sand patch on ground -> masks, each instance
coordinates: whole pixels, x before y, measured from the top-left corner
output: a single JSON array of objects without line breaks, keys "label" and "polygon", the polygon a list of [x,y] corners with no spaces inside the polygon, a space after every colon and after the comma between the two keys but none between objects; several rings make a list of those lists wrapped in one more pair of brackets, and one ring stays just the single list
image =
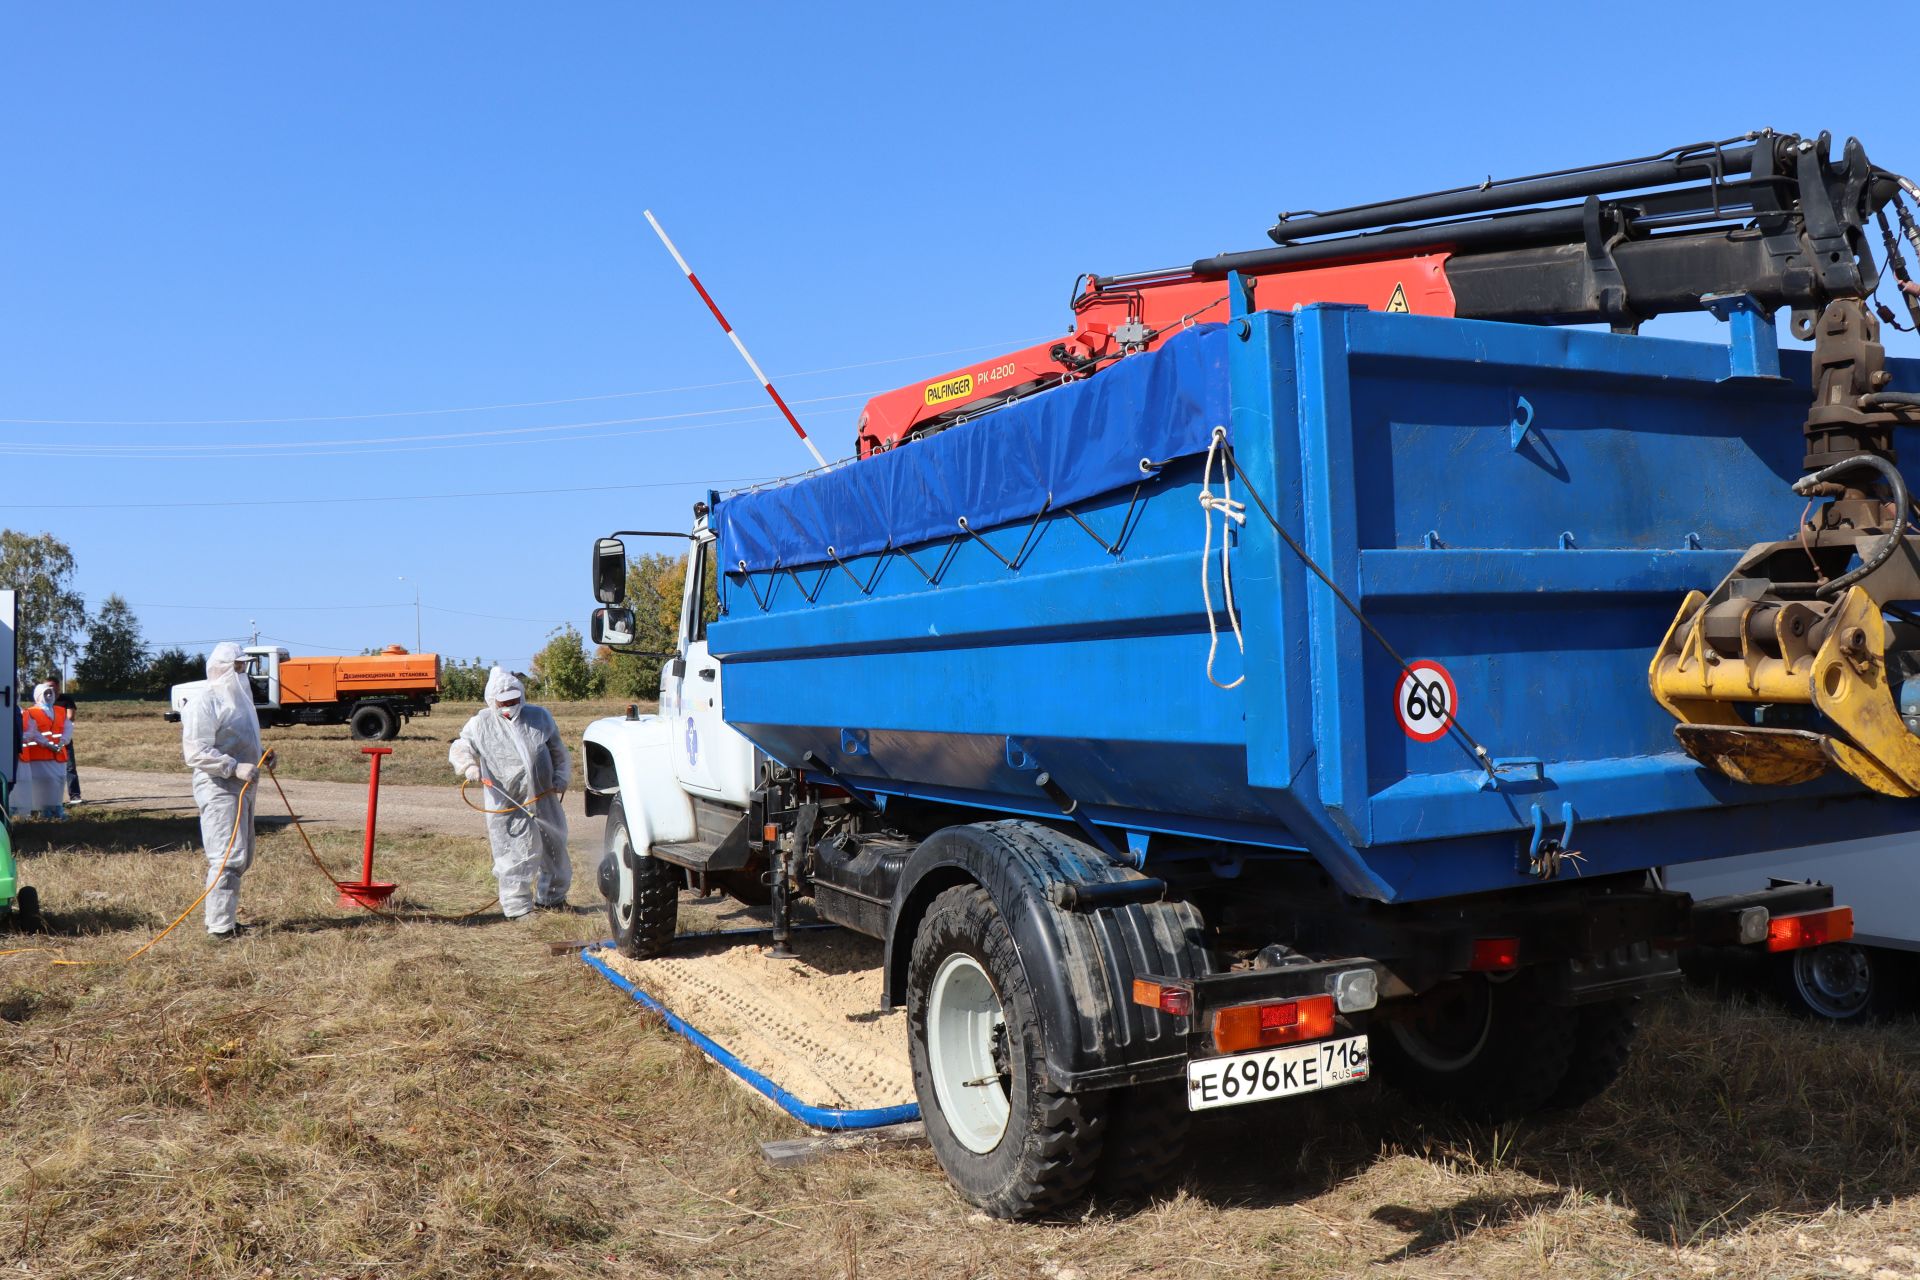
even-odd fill
[{"label": "sand patch on ground", "polygon": [[903,1010],[880,1011],[880,942],[842,929],[798,932],[793,941],[799,960],[773,960],[764,955],[767,937],[679,939],[668,956],[634,961],[610,949],[594,949],[592,954],[691,1025],[808,1104],[837,1108],[877,1108],[914,1101]]}]

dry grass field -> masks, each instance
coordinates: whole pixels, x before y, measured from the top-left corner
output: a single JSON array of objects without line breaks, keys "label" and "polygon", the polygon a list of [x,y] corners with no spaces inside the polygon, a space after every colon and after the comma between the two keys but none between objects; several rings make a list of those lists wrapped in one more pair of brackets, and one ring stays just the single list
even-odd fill
[{"label": "dry grass field", "polygon": [[[1016,1226],[982,1219],[953,1196],[925,1150],[845,1155],[792,1171],[766,1167],[756,1143],[799,1133],[578,962],[546,944],[601,934],[586,875],[575,886],[578,915],[542,914],[530,923],[385,921],[339,911],[290,831],[269,832],[243,893],[243,916],[263,926],[238,944],[208,944],[195,919],[134,964],[115,964],[193,897],[202,865],[189,821],[97,810],[63,826],[22,827],[27,877],[43,891],[53,934],[13,940],[105,964],[55,969],[39,953],[0,959],[0,1274],[40,1277],[218,1277],[581,1276],[1031,1278],[1300,1276],[1605,1277],[1920,1277],[1920,1028],[1909,1021],[1847,1033],[1805,1025],[1763,1003],[1684,995],[1654,1013],[1639,1057],[1618,1090],[1571,1117],[1495,1131],[1412,1109],[1376,1084],[1207,1118],[1182,1183],[1153,1205],[1093,1205],[1072,1222]],[[407,908],[467,909],[492,893],[478,835],[383,839],[381,857]],[[727,923],[727,907],[690,905],[683,928]],[[352,861],[355,839],[342,832],[321,845],[336,869]]]},{"label": "dry grass field", "polygon": [[[395,750],[382,764],[383,783],[451,785],[457,780],[446,760],[447,746],[481,704],[448,702],[437,705],[432,716],[416,718],[403,726],[398,739],[386,744],[354,743],[345,725],[280,727],[263,731],[263,739],[278,752],[278,770],[286,777],[364,783],[368,767],[359,749],[365,745],[387,745]],[[77,713],[76,742],[83,779],[87,767],[183,773],[179,724],[164,721],[164,702],[84,702]],[[625,700],[545,704],[577,755],[581,732],[592,719],[625,713]],[[641,712],[653,711],[652,703],[639,703]]]}]

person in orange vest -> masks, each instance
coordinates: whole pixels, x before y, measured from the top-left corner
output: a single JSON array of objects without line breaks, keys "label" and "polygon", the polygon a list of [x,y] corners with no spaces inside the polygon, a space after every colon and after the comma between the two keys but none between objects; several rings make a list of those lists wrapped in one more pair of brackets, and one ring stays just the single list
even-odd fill
[{"label": "person in orange vest", "polygon": [[72,739],[73,721],[66,709],[55,704],[56,693],[52,682],[43,682],[35,688],[32,704],[22,710],[21,742],[13,808],[16,813],[25,810],[34,817],[57,820],[66,818],[63,801],[69,745]]}]

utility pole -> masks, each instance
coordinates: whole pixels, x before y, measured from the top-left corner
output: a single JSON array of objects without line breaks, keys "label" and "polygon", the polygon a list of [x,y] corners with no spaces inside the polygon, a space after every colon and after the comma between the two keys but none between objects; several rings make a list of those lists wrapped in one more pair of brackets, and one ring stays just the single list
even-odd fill
[{"label": "utility pole", "polygon": [[[423,647],[421,635],[421,600],[419,583],[417,579],[413,579],[415,585],[414,600],[414,606],[416,618],[416,643],[414,653],[423,652]],[[404,575],[398,575],[396,581],[405,582],[410,580]]]}]

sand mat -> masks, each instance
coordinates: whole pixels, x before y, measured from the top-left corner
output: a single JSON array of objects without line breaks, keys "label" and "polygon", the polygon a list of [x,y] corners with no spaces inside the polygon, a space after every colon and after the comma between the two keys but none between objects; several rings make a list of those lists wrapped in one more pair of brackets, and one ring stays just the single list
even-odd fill
[{"label": "sand mat", "polygon": [[610,949],[595,949],[593,955],[695,1028],[806,1103],[831,1108],[878,1108],[914,1102],[903,1010],[879,1011],[881,943],[846,930],[800,931],[793,940],[799,960],[772,960],[765,955],[767,936],[679,940],[665,957],[634,961]]}]

